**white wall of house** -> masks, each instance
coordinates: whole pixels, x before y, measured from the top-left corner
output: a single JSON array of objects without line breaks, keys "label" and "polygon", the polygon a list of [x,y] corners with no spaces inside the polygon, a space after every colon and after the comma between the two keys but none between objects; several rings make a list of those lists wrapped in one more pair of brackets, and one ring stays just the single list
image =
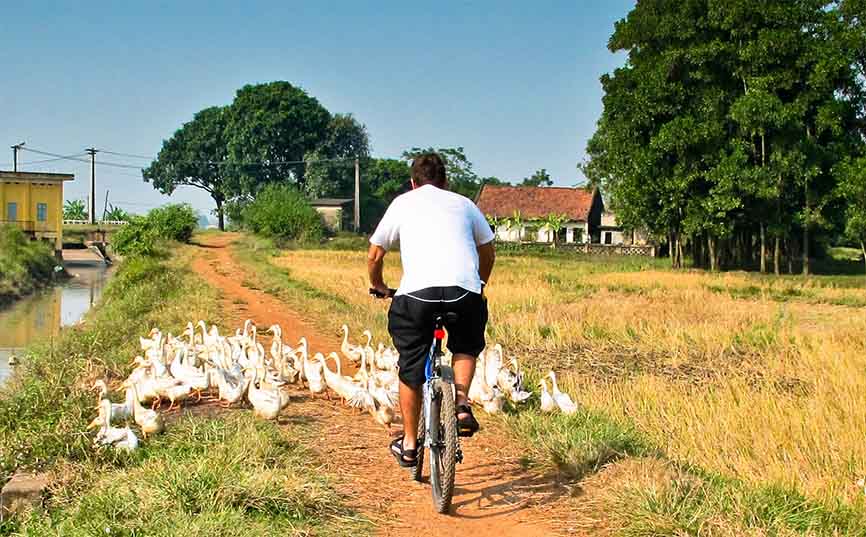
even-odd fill
[{"label": "white wall of house", "polygon": [[[554,232],[545,228],[539,228],[540,224],[531,223],[523,225],[520,229],[516,228],[508,228],[504,226],[499,226],[495,232],[496,238],[501,241],[509,242],[528,241],[532,242],[549,243],[553,242]],[[586,242],[588,235],[588,223],[582,222],[569,222],[562,225],[565,232],[565,243],[581,243]]]}]

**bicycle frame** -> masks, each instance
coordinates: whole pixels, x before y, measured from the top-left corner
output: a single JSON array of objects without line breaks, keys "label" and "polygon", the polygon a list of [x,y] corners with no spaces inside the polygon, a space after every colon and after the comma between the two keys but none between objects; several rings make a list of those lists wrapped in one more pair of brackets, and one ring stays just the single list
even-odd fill
[{"label": "bicycle frame", "polygon": [[[434,329],[434,340],[427,357],[425,365],[425,381],[423,389],[424,428],[426,432],[423,446],[428,449],[440,447],[441,442],[438,427],[438,420],[433,419],[432,412],[434,399],[444,394],[434,392],[434,386],[443,384],[435,382],[439,379],[444,380],[445,384],[453,387],[454,379],[452,366],[441,364],[444,353],[442,349],[442,343],[445,336],[444,321],[441,316],[436,319]],[[462,462],[462,453],[458,442],[457,456],[458,462]]]}]

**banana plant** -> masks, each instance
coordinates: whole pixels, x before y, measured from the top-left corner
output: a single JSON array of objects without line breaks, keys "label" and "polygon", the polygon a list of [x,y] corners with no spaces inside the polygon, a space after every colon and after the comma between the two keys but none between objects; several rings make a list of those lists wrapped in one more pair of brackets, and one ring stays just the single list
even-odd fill
[{"label": "banana plant", "polygon": [[556,249],[557,241],[557,233],[562,228],[563,224],[569,220],[568,216],[564,214],[559,214],[553,213],[547,215],[541,219],[542,224],[541,229],[547,231],[552,237],[552,247]]},{"label": "banana plant", "polygon": [[63,216],[64,220],[87,220],[88,216],[84,201],[80,200],[66,200],[63,210]]},{"label": "banana plant", "polygon": [[509,230],[517,229],[518,235],[518,241],[521,241],[523,238],[523,231],[524,220],[520,211],[516,209],[511,216],[505,219],[505,224]]}]

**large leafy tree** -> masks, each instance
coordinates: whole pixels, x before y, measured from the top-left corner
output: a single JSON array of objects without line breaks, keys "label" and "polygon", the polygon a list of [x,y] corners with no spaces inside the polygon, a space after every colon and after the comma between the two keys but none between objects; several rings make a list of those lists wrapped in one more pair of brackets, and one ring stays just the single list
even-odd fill
[{"label": "large leafy tree", "polygon": [[[784,242],[790,255],[799,241],[803,253],[804,272],[808,272],[810,231],[828,226],[827,209],[834,200],[834,164],[857,144],[850,134],[863,98],[857,87],[857,52],[863,42],[851,37],[857,18],[841,11],[844,6],[862,5],[862,0],[835,2],[823,0],[772,0],[768,2],[696,0],[642,0],[616,27],[608,47],[629,53],[625,66],[602,78],[605,110],[587,149],[589,160],[582,168],[592,182],[605,188],[621,220],[629,227],[647,227],[654,235],[668,235],[674,266],[680,265],[684,242],[691,243],[695,260],[705,259],[712,270],[724,262],[747,263],[755,236],[760,236],[762,269],[768,233],[775,241],[774,261],[778,272],[780,244]],[[793,234],[797,228],[803,233],[801,241]]]},{"label": "large leafy tree", "polygon": [[242,190],[237,180],[237,172],[229,160],[227,144],[227,131],[228,111],[227,107],[211,107],[198,112],[191,121],[186,123],[169,139],[165,141],[156,159],[143,172],[143,178],[164,194],[171,195],[179,186],[190,186],[208,192],[214,200],[220,231],[225,228],[224,203],[242,194]]},{"label": "large leafy tree", "polygon": [[370,149],[368,134],[365,126],[357,121],[351,114],[336,114],[330,121],[327,136],[320,146],[306,154],[305,159],[306,163],[305,190],[310,197],[353,195],[354,171],[354,159],[358,159],[364,165],[369,157]]},{"label": "large leafy tree", "polygon": [[244,193],[255,194],[266,183],[289,181],[304,186],[304,167],[302,162],[307,153],[316,150],[328,139],[332,116],[315,98],[284,80],[262,84],[245,86],[239,90],[228,112],[227,135],[227,148],[234,172]]}]

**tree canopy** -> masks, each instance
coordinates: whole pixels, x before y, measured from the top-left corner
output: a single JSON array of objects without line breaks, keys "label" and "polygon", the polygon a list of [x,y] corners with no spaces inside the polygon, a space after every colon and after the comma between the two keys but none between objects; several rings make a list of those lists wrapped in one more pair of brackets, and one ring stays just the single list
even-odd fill
[{"label": "tree canopy", "polygon": [[285,81],[245,86],[239,90],[228,112],[227,135],[227,148],[244,191],[255,192],[264,184],[289,180],[300,185],[304,183],[304,168],[301,163],[307,153],[317,149],[327,140],[332,116],[318,101],[303,90]]},{"label": "tree canopy", "polygon": [[155,161],[143,171],[143,178],[164,194],[170,195],[180,186],[189,186],[201,189],[209,193],[214,200],[220,229],[224,230],[224,216],[223,205],[226,200],[236,197],[242,193],[235,169],[230,164],[226,140],[228,112],[227,107],[209,107],[198,112],[191,121],[187,122],[169,139],[165,141]]},{"label": "tree canopy", "polygon": [[553,182],[550,176],[544,168],[538,170],[531,176],[523,179],[519,186],[540,187],[545,187],[552,186]]},{"label": "tree canopy", "polygon": [[587,147],[588,161],[581,166],[590,181],[605,190],[620,222],[631,228],[644,227],[658,236],[667,236],[675,266],[681,263],[683,245],[690,244],[695,260],[714,269],[722,264],[746,266],[754,260],[753,252],[759,244],[762,268],[769,238],[774,244],[774,265],[778,273],[782,245],[791,257],[798,248],[802,255],[804,273],[809,271],[809,249],[814,231],[832,229],[838,203],[838,162],[863,147],[863,51],[862,0],[839,1],[805,0],[770,0],[766,2],[701,0],[643,0],[617,24],[608,44],[611,51],[629,54],[624,66],[602,77],[604,112]]},{"label": "tree canopy", "polygon": [[266,185],[272,183],[288,183],[304,188],[307,166],[310,174],[309,194],[316,196],[351,193],[354,158],[366,159],[369,155],[369,144],[366,128],[350,115],[331,115],[316,99],[286,81],[241,87],[230,106],[205,108],[199,112],[165,141],[156,159],[143,172],[143,178],[161,192],[170,195],[179,186],[189,186],[207,191],[214,200],[220,229],[224,229],[226,204],[236,209],[232,214],[241,215],[240,207],[251,199]]},{"label": "tree canopy", "polygon": [[495,178],[488,178],[484,180],[474,172],[473,165],[466,155],[463,147],[451,148],[441,148],[435,149],[431,147],[425,149],[414,147],[401,154],[404,159],[410,161],[420,154],[435,152],[442,157],[445,163],[450,190],[472,199],[477,195],[484,181],[499,181]]}]

